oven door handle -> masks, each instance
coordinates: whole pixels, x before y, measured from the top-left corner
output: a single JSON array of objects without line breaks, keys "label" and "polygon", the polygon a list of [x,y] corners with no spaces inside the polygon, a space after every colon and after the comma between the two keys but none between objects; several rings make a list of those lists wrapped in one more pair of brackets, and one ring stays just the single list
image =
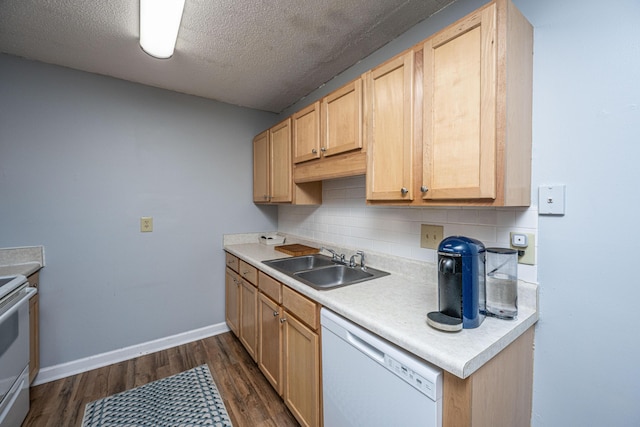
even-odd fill
[{"label": "oven door handle", "polygon": [[5,308],[6,311],[0,315],[0,323],[4,322],[8,318],[19,309],[22,304],[30,299],[34,295],[37,293],[37,288],[28,287],[19,293],[25,292],[24,294],[10,303],[9,308]]}]

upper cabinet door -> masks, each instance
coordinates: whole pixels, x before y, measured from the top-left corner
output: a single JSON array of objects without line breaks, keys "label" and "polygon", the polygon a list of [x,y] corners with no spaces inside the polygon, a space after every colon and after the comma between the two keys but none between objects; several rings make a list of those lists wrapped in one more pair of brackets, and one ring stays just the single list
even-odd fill
[{"label": "upper cabinet door", "polygon": [[365,112],[366,122],[367,154],[367,200],[411,200],[413,192],[411,183],[412,171],[413,109],[413,83],[414,73],[413,68],[414,52],[412,50],[372,70],[366,74]]},{"label": "upper cabinet door", "polygon": [[292,191],[291,132],[291,117],[287,119],[275,126],[269,129],[270,150],[270,159],[271,163],[270,174],[270,190],[271,202],[292,202]]},{"label": "upper cabinet door", "polygon": [[269,203],[269,176],[270,170],[269,165],[270,161],[269,154],[269,131],[264,131],[255,137],[253,141],[253,201],[256,203]]},{"label": "upper cabinet door", "polygon": [[496,159],[496,44],[496,8],[494,3],[473,13],[458,23],[438,33],[424,43],[424,90],[423,161],[424,199],[496,199]]},{"label": "upper cabinet door", "polygon": [[327,95],[322,101],[322,137],[321,150],[323,156],[329,156],[355,150],[362,149],[362,80],[358,79]]},{"label": "upper cabinet door", "polygon": [[315,103],[292,115],[293,139],[293,157],[294,163],[298,163],[306,161],[320,158],[320,102]]}]

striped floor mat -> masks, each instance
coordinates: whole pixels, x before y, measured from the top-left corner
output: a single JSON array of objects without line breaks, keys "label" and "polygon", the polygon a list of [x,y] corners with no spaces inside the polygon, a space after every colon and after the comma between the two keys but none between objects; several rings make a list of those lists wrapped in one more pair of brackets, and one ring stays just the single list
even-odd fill
[{"label": "striped floor mat", "polygon": [[86,404],[82,427],[191,427],[202,426],[231,427],[232,425],[222,399],[212,378],[207,365],[202,365],[190,370],[120,393]]}]

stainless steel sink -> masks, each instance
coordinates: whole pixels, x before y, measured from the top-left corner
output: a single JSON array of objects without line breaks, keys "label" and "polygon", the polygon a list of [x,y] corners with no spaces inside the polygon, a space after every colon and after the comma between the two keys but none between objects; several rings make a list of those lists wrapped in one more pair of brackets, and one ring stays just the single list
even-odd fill
[{"label": "stainless steel sink", "polygon": [[263,263],[286,274],[291,277],[312,287],[319,290],[330,289],[362,282],[374,279],[388,275],[390,273],[368,267],[364,270],[359,267],[350,267],[346,265],[332,261],[331,257],[318,254],[310,255],[289,258],[265,261]]},{"label": "stainless steel sink", "polygon": [[294,273],[302,271],[311,270],[315,268],[326,266],[335,265],[332,261],[330,257],[319,254],[315,254],[311,255],[307,255],[289,258],[278,259],[262,262],[284,273]]}]

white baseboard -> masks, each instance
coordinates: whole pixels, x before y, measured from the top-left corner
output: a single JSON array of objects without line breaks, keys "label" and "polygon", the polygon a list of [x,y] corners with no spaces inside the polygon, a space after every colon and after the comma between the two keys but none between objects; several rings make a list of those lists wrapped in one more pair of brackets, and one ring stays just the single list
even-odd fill
[{"label": "white baseboard", "polygon": [[37,385],[42,384],[63,378],[137,357],[212,336],[230,331],[225,322],[178,334],[100,354],[95,355],[62,364],[41,368],[32,385]]}]

